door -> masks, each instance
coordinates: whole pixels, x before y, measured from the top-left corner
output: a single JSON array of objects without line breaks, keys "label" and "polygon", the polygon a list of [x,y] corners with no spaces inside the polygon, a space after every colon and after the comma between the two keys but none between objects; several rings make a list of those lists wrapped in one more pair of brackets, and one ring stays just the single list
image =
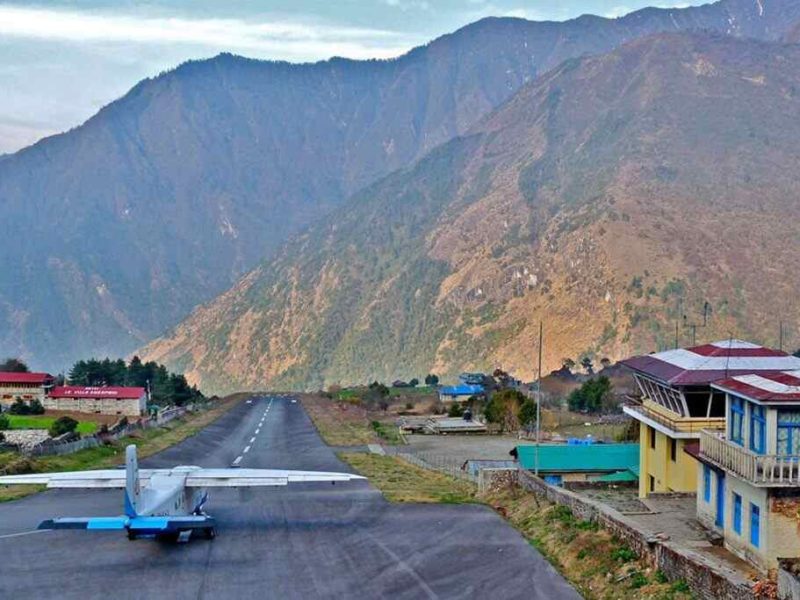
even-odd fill
[{"label": "door", "polygon": [[725,476],[723,472],[715,471],[717,483],[716,490],[716,513],[715,524],[717,527],[724,528],[724,518],[725,496]]}]

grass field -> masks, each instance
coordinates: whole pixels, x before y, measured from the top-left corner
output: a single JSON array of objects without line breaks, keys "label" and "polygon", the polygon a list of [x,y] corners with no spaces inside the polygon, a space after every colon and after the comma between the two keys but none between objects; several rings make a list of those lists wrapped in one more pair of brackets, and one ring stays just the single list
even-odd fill
[{"label": "grass field", "polygon": [[387,499],[393,502],[450,503],[465,503],[476,502],[476,486],[468,482],[454,479],[444,474],[413,465],[397,457],[360,453],[340,453],[340,457],[369,479],[384,495]]},{"label": "grass field", "polygon": [[[57,417],[42,415],[18,415],[6,414],[9,420],[11,429],[49,429]],[[97,429],[97,423],[89,421],[79,421],[77,432],[83,435],[94,433]]]},{"label": "grass field", "polygon": [[689,600],[692,596],[685,581],[668,582],[663,573],[653,570],[621,541],[595,523],[577,519],[566,506],[552,504],[516,487],[511,489],[497,490],[482,498],[508,521],[575,586],[582,596],[590,600],[625,598],[632,600]]},{"label": "grass field", "polygon": [[[11,474],[98,469],[111,467],[124,463],[125,448],[129,443],[137,446],[140,459],[161,451],[195,434],[228,411],[249,394],[242,393],[228,396],[207,410],[188,415],[181,419],[177,419],[162,427],[143,430],[109,445],[92,448],[61,456],[44,456],[32,458],[25,457],[13,452],[0,453],[0,474]],[[41,490],[43,486],[0,486],[0,502],[16,499]]]}]

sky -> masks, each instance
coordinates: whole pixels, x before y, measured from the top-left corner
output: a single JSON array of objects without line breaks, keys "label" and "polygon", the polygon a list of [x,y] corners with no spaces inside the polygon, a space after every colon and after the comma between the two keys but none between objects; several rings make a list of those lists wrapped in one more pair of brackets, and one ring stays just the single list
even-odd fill
[{"label": "sky", "polygon": [[702,4],[705,0],[267,0],[151,0],[143,3],[131,0],[57,0],[33,2],[0,0],[0,153],[13,152],[42,138],[78,126],[103,106],[124,94],[139,81],[170,69],[187,60],[210,57],[225,51],[255,58],[306,62],[341,56],[358,59],[395,57],[432,39],[486,16],[513,16],[536,20],[565,20],[589,13],[614,18],[649,5],[676,7]]}]

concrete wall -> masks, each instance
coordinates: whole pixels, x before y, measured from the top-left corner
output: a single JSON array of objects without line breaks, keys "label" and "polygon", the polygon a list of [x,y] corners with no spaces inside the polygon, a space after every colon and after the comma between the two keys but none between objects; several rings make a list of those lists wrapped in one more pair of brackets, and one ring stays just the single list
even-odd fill
[{"label": "concrete wall", "polygon": [[[777,560],[769,560],[769,525],[768,494],[766,489],[753,487],[748,483],[727,473],[725,489],[725,513],[723,534],[726,548],[753,564],[761,570],[766,571],[777,567]],[[760,510],[760,524],[759,547],[750,544],[750,530],[751,504],[758,506]],[[742,522],[741,533],[737,534],[733,529],[734,515],[733,493],[739,494],[742,498]]]},{"label": "concrete wall", "polygon": [[[711,468],[711,495],[709,503],[704,500],[702,466],[698,469],[697,482],[697,518],[705,527],[719,531],[724,537],[725,547],[735,554],[748,561],[763,572],[773,572],[777,567],[779,558],[800,557],[800,489],[782,492],[783,497],[775,497],[776,490],[756,487],[728,473],[725,478],[724,528],[720,529],[715,525],[717,501],[717,484],[718,472]],[[760,538],[758,548],[750,543],[751,511],[751,502],[760,508]],[[742,522],[741,533],[736,533],[733,526],[734,516],[733,493],[739,494],[742,498]]]},{"label": "concrete wall", "polygon": [[20,384],[18,385],[0,385],[0,403],[7,406],[12,404],[19,398],[28,401],[36,399],[43,403],[45,396],[45,387],[29,384]]},{"label": "concrete wall", "polygon": [[705,600],[744,600],[755,599],[750,582],[734,571],[720,567],[717,563],[712,563],[700,554],[669,541],[651,540],[645,533],[638,529],[635,522],[612,508],[603,504],[580,496],[571,491],[549,485],[529,472],[520,470],[519,481],[521,486],[533,492],[544,496],[552,502],[568,506],[578,518],[596,522],[619,538],[655,569],[659,569],[671,580],[685,580],[689,585],[695,597]]},{"label": "concrete wall", "polygon": [[795,573],[797,570],[796,560],[785,560],[780,563],[777,577],[778,597],[782,600],[800,600],[800,580]]},{"label": "concrete wall", "polygon": [[[696,492],[698,463],[694,458],[684,452],[686,440],[676,439],[676,451],[675,462],[671,457],[671,438],[664,434],[642,423],[640,430],[640,471],[639,496],[645,498],[650,492],[650,475],[655,478],[655,492]],[[650,443],[651,432],[655,433],[656,448],[652,449]]]}]

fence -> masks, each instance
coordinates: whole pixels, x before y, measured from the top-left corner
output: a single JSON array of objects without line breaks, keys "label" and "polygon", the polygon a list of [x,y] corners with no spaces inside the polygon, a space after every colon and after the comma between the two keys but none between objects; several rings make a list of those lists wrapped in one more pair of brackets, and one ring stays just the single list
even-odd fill
[{"label": "fence", "polygon": [[392,454],[420,467],[441,472],[454,478],[474,483],[478,483],[478,476],[472,474],[467,470],[463,461],[447,456],[426,452],[416,452],[406,448],[388,447],[384,449]]},{"label": "fence", "polygon": [[68,454],[89,448],[97,447],[111,441],[116,441],[137,431],[163,425],[186,414],[187,410],[193,410],[195,407],[176,407],[163,410],[158,413],[155,419],[149,418],[141,419],[134,423],[130,423],[121,427],[114,427],[110,432],[102,434],[96,434],[71,441],[62,441],[49,440],[34,447],[20,450],[21,453],[30,456],[61,455]]}]

